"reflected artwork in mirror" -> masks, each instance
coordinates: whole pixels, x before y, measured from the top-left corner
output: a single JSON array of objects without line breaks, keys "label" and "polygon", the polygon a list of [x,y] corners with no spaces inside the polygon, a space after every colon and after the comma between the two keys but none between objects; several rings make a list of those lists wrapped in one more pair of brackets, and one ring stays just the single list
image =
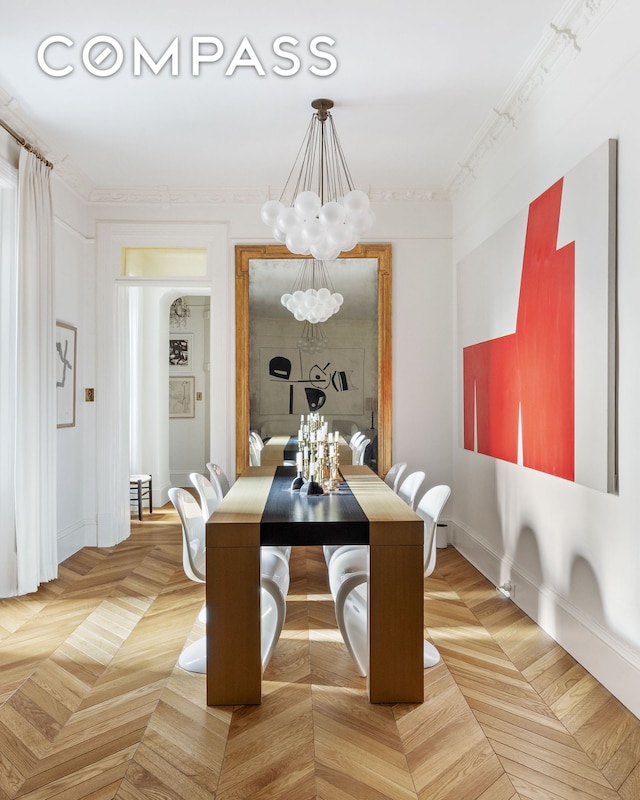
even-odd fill
[{"label": "reflected artwork in mirror", "polygon": [[[283,434],[296,435],[301,416],[315,410],[325,417],[331,430],[337,430],[348,439],[355,430],[364,430],[376,445],[369,451],[369,465],[382,476],[391,464],[391,244],[367,244],[358,246],[334,261],[314,263],[314,259],[293,255],[281,245],[236,245],[236,472],[240,475],[249,464],[249,430],[257,430],[263,438]],[[308,293],[308,287],[329,289],[322,294],[335,298],[329,309],[339,307],[323,322],[316,322],[315,312],[300,305],[303,295],[297,294],[298,305],[285,303],[295,291]],[[321,275],[322,281],[309,282],[314,267]]]}]

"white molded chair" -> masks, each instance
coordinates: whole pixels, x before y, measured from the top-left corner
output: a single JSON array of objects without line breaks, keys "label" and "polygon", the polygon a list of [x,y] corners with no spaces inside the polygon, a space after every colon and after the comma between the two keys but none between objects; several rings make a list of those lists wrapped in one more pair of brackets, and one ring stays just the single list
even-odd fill
[{"label": "white molded chair", "polygon": [[250,432],[250,438],[254,443],[258,451],[258,452],[262,450],[264,446],[264,442],[260,434],[255,429]]},{"label": "white molded chair", "polygon": [[[333,556],[329,566],[329,583],[334,600],[336,617],[340,631],[346,646],[355,663],[360,675],[366,676],[368,671],[368,626],[367,619],[368,597],[368,547],[341,550]],[[416,511],[424,520],[424,576],[429,576],[435,567],[436,555],[436,532],[438,519],[450,495],[450,488],[444,484],[432,488],[424,495]],[[434,666],[441,659],[437,649],[429,642],[425,640],[423,646],[423,668]]]},{"label": "white molded chair", "polygon": [[[286,596],[289,585],[289,572],[287,562],[275,548],[261,548],[261,593],[260,597],[261,619],[261,655],[263,672],[272,654],[280,636],[286,613]],[[206,580],[205,529],[205,521],[199,504],[190,492],[182,488],[170,488],[169,496],[181,519],[183,534],[183,565],[186,575],[192,580],[203,584]],[[206,673],[206,636],[184,648],[177,663],[186,671]]]},{"label": "white molded chair", "polygon": [[363,465],[364,463],[365,452],[367,447],[372,441],[368,438],[362,438],[356,446],[353,457],[353,463],[356,465]]},{"label": "white molded chair", "polygon": [[210,474],[210,478],[211,482],[219,493],[220,501],[227,494],[230,488],[230,483],[223,469],[218,465],[212,462],[208,462],[206,466]]},{"label": "white molded chair", "polygon": [[350,439],[349,444],[351,450],[355,452],[355,450],[360,440],[364,438],[364,434],[362,431],[358,431],[352,435]]},{"label": "white molded chair", "polygon": [[251,437],[249,440],[250,466],[260,466],[261,462],[260,451],[257,446],[254,440]]},{"label": "white molded chair", "polygon": [[199,473],[190,473],[189,479],[197,491],[200,499],[201,512],[205,521],[206,522],[220,504],[221,499],[215,486],[203,475]]},{"label": "white molded chair", "polygon": [[397,493],[399,486],[400,480],[407,466],[407,462],[397,462],[390,467],[390,468],[384,479],[384,481],[393,491]]},{"label": "white molded chair", "polygon": [[416,471],[409,474],[400,484],[397,493],[410,507],[410,508],[415,511],[417,496],[425,479],[425,471]]},{"label": "white molded chair", "polygon": [[[228,481],[223,471],[215,464],[209,463],[207,466],[211,475],[214,480],[210,481],[199,473],[193,473],[189,476],[192,483],[198,491],[202,508],[205,523],[216,509],[223,498],[223,487],[226,482],[226,487],[225,496],[229,489]],[[288,562],[290,558],[291,550],[291,546],[273,546],[273,549],[278,550],[286,560]],[[217,501],[216,503],[211,493],[215,494]]]}]

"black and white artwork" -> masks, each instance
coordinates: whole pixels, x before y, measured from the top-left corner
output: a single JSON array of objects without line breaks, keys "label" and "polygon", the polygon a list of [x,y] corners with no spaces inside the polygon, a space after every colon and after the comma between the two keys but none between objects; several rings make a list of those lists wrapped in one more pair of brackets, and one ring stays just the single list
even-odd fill
[{"label": "black and white artwork", "polygon": [[193,334],[169,334],[169,366],[171,370],[187,370],[191,369],[192,362],[193,340]]},{"label": "black and white artwork", "polygon": [[363,413],[363,388],[364,348],[333,348],[329,347],[318,353],[308,353],[298,348],[260,348],[260,411],[261,415],[286,414],[299,415],[317,411],[321,413],[358,415]]},{"label": "black and white artwork", "polygon": [[64,322],[56,321],[56,352],[55,356],[56,366],[56,386],[57,428],[75,427],[76,347],[77,328]]}]

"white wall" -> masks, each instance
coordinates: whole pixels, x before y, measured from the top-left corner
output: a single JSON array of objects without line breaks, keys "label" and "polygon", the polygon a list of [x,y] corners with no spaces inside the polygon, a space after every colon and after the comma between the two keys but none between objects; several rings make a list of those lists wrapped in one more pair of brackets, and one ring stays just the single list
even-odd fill
[{"label": "white wall", "polygon": [[55,315],[57,319],[77,327],[77,359],[75,380],[76,400],[76,422],[74,427],[57,429],[57,521],[59,562],[84,546],[96,544],[96,477],[95,438],[96,410],[100,399],[98,394],[94,403],[85,402],[85,388],[95,388],[95,314],[94,241],[86,226],[86,210],[83,204],[52,175],[52,199],[54,214]]},{"label": "white wall", "polygon": [[475,179],[466,181],[453,198],[454,264],[472,251],[540,193],[609,138],[619,139],[618,199],[619,495],[609,494],[460,449],[458,434],[461,386],[455,386],[453,445],[454,473],[453,513],[456,523],[455,545],[497,583],[511,581],[515,586],[514,599],[623,702],[640,717],[640,538],[638,534],[640,463],[637,457],[640,434],[640,420],[637,412],[640,383],[638,344],[640,337],[637,214],[640,207],[640,116],[635,98],[640,78],[640,51],[636,34],[640,23],[640,7],[635,0],[619,0],[588,35],[580,39],[581,50],[558,67],[532,95],[513,126],[508,126],[474,169]]}]

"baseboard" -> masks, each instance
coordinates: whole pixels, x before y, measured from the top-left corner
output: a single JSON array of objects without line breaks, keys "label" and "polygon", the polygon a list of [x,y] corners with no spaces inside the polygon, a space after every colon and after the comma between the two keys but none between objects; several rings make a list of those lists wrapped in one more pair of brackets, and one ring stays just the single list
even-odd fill
[{"label": "baseboard", "polygon": [[[585,615],[580,609],[546,586],[540,586],[536,580],[516,565],[511,565],[509,581],[515,586],[510,599],[529,616],[636,716],[640,719],[640,654],[606,628],[600,622]],[[500,585],[500,569],[501,555],[493,550],[485,540],[470,529],[448,521],[448,540],[455,548],[494,585]],[[553,609],[553,628],[540,618],[539,608]]]},{"label": "baseboard", "polygon": [[84,547],[96,545],[97,531],[97,527],[94,521],[83,520],[73,525],[58,531],[57,535],[58,555],[58,563],[60,563]]}]

